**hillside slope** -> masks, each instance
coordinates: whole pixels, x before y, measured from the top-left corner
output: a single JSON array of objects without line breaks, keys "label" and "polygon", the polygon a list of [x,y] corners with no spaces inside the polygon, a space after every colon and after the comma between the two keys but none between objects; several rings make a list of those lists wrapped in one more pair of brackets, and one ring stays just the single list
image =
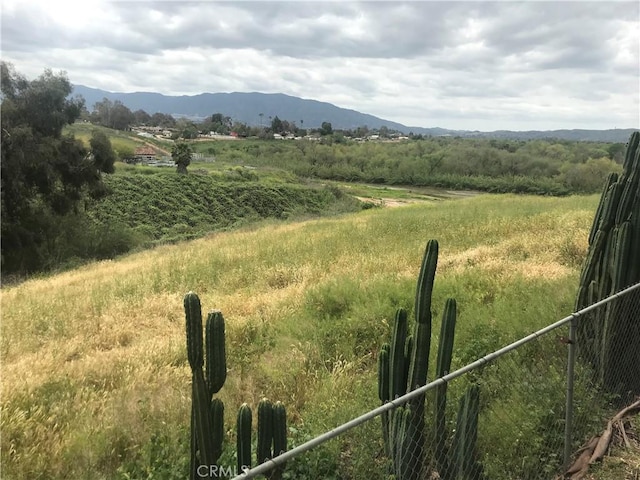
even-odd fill
[{"label": "hillside slope", "polygon": [[286,219],[295,216],[319,215],[340,211],[354,211],[362,208],[357,200],[330,189],[283,183],[266,184],[258,181],[245,181],[225,180],[224,176],[200,174],[178,175],[171,171],[152,174],[132,173],[107,176],[105,182],[111,193],[90,206],[88,213],[98,223],[104,225],[124,225],[155,241],[165,241],[198,237],[209,232],[217,231],[267,218]]},{"label": "hillside slope", "polygon": [[[98,263],[51,277],[32,280],[0,291],[3,309],[1,346],[3,373],[1,452],[4,478],[64,478],[136,478],[182,479],[187,477],[190,404],[182,296],[191,289],[200,295],[204,309],[221,308],[227,321],[228,380],[219,394],[225,403],[227,431],[232,432],[236,408],[244,401],[253,406],[264,396],[286,403],[291,428],[291,447],[377,406],[376,352],[389,335],[389,324],[397,307],[412,308],[416,279],[425,242],[431,237],[440,240],[441,252],[434,293],[434,318],[438,317],[446,297],[456,297],[460,311],[453,364],[455,368],[570,313],[597,196],[556,198],[488,195],[391,209],[377,209],[337,218],[265,226],[152,249],[114,261]],[[548,433],[555,420],[550,411],[563,412],[564,375],[547,375],[551,359],[566,359],[564,347],[552,338],[547,350],[525,349],[511,361],[503,382],[490,376],[492,368],[483,372],[485,407],[481,441],[493,449],[485,466],[507,475],[522,466],[524,450],[527,460],[553,470],[558,459]],[[325,478],[382,479],[380,424],[374,420],[353,433],[291,461],[287,468],[295,478]],[[586,430],[596,410],[586,402],[576,423]],[[233,433],[228,434],[223,461],[233,464]],[[510,421],[494,421],[492,415],[508,411]],[[453,403],[458,387],[450,385]]]}]

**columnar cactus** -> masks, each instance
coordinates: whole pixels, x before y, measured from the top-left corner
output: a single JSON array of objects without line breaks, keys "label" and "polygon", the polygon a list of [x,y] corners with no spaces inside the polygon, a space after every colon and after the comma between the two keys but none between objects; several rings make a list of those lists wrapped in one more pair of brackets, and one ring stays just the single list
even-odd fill
[{"label": "columnar cactus", "polygon": [[[210,312],[206,319],[204,346],[203,344],[201,303],[197,295],[190,291],[184,298],[184,304],[186,321],[187,355],[192,372],[191,451],[190,478],[193,480],[203,478],[204,473],[220,471],[213,468],[219,460],[223,450],[224,426],[224,403],[218,398],[212,398],[224,385],[226,378],[225,322],[221,312],[216,310]],[[264,398],[258,405],[258,427],[257,464],[287,451],[286,409],[280,401],[273,404]],[[239,473],[251,467],[251,410],[245,402],[239,409],[237,420],[237,456]],[[280,465],[266,474],[269,480],[279,480],[284,470],[284,465]]]},{"label": "columnar cactus", "polygon": [[[284,405],[280,402],[273,403],[265,398],[260,401],[258,408],[258,425],[256,458],[258,465],[270,459],[283,453],[287,450],[287,438],[286,411]],[[276,480],[280,479],[284,470],[284,464],[272,469],[267,475],[268,480]]]},{"label": "columnar cactus", "polygon": [[[208,469],[217,462],[219,455],[215,453],[222,450],[215,447],[221,443],[222,438],[215,438],[211,401],[212,393],[207,384],[203,369],[204,361],[201,304],[197,295],[190,291],[184,298],[184,304],[186,320],[187,346],[187,354],[189,363],[192,370],[192,408],[191,467],[190,474],[191,478],[197,478],[198,467],[204,465]],[[219,338],[215,341],[224,343],[224,334],[221,339]]]},{"label": "columnar cactus", "polygon": [[[439,347],[437,356],[436,379],[449,373],[452,359],[453,346],[456,318],[456,301],[453,299],[447,299],[442,319],[441,330],[439,341]],[[436,464],[439,471],[445,473],[448,469],[446,441],[447,440],[446,427],[446,419],[445,415],[446,405],[447,383],[444,383],[436,388],[434,412],[435,416],[434,421],[434,432],[435,436],[434,443]]]},{"label": "columnar cactus", "polygon": [[[407,313],[401,308],[396,312],[391,344],[383,344],[378,359],[379,374],[378,395],[381,402],[392,400],[426,384],[430,351],[432,323],[431,303],[438,253],[438,242],[431,239],[427,245],[420,271],[416,293],[414,334],[408,337]],[[394,411],[382,415],[382,426],[385,451],[391,459],[391,470],[397,480],[425,478],[425,445],[426,428],[424,414],[426,396],[422,395]],[[448,478],[449,467],[447,440],[449,436],[446,430],[445,414],[446,400],[446,383],[436,390],[434,431],[436,466],[443,478]],[[456,316],[456,301],[448,298],[444,312],[438,350],[436,376],[440,377],[448,373],[451,364]],[[463,417],[470,423],[477,422],[477,408],[474,419],[466,417],[475,411],[466,410]],[[473,455],[474,445],[470,445],[467,455]]]},{"label": "columnar cactus", "polygon": [[[621,174],[610,174],[605,184],[589,237],[589,249],[582,271],[576,303],[576,311],[640,281],[640,132],[635,132],[630,137]],[[640,334],[635,321],[625,303],[628,299],[622,299],[617,303],[598,310],[589,321],[579,322],[577,333],[581,356],[593,366],[602,384],[609,392],[620,395],[621,399],[630,398],[640,393],[640,378],[635,373],[640,362]]]}]

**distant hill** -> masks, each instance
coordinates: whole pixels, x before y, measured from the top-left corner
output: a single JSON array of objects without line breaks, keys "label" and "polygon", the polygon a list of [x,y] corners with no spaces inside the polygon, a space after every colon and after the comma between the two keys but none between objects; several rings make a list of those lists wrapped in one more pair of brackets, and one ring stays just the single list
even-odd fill
[{"label": "distant hill", "polygon": [[281,94],[247,93],[205,93],[189,96],[169,96],[157,93],[145,92],[123,93],[111,92],[75,84],[73,94],[83,96],[90,111],[96,103],[106,98],[113,101],[118,100],[133,111],[141,109],[151,114],[158,112],[199,120],[216,113],[221,113],[249,125],[268,125],[271,117],[277,116],[283,120],[293,121],[304,128],[319,128],[323,122],[330,122],[334,129],[352,129],[365,125],[370,129],[378,129],[383,126],[406,133],[440,136],[487,137],[491,138],[524,139],[556,138],[570,140],[612,142],[626,142],[635,129],[529,131],[524,132],[510,131],[485,132],[452,130],[437,128],[411,127],[353,110],[338,107],[333,104]]}]

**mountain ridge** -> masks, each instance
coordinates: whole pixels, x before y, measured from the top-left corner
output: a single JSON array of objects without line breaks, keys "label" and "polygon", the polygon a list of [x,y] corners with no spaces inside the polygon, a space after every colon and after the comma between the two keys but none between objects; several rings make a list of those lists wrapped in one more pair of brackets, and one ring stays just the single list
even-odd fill
[{"label": "mountain ridge", "polygon": [[150,114],[158,112],[195,119],[202,119],[215,113],[221,113],[245,124],[256,126],[270,124],[270,118],[277,116],[282,120],[292,121],[302,128],[319,128],[323,122],[330,122],[334,129],[354,129],[365,125],[370,129],[378,129],[383,126],[406,134],[410,133],[437,136],[454,136],[511,139],[538,139],[553,138],[577,141],[626,142],[634,129],[615,129],[603,130],[569,129],[542,131],[535,130],[521,131],[500,130],[492,132],[454,130],[437,127],[424,127],[408,126],[354,110],[339,107],[330,103],[311,99],[305,99],[281,93],[238,92],[222,93],[202,93],[194,95],[171,96],[153,92],[112,92],[81,85],[74,85],[73,95],[80,95],[85,98],[87,108],[92,109],[95,103],[106,98],[112,101],[118,100],[133,111],[141,109]]}]

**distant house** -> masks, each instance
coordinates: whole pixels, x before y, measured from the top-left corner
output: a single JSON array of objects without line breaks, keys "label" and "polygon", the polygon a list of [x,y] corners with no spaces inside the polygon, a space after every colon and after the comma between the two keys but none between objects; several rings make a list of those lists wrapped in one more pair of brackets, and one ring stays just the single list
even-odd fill
[{"label": "distant house", "polygon": [[153,148],[146,146],[136,148],[134,155],[134,161],[137,163],[147,163],[156,161],[157,154]]}]

